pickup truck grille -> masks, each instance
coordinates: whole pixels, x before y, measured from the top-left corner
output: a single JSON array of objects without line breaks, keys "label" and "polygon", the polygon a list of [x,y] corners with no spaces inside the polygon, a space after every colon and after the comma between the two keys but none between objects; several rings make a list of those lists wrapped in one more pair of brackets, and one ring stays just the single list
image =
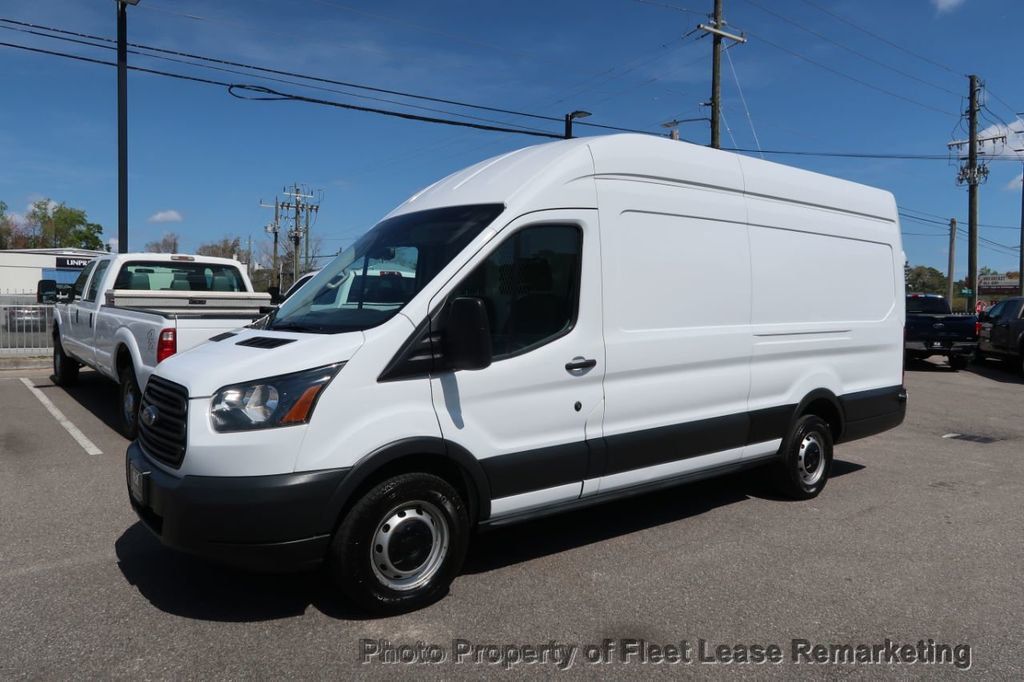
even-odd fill
[{"label": "pickup truck grille", "polygon": [[[188,395],[185,387],[155,376],[150,378],[140,406],[139,433],[139,442],[146,454],[174,468],[179,467],[185,455],[187,440]],[[143,415],[146,409],[151,406],[157,409],[157,419],[149,425]]]}]

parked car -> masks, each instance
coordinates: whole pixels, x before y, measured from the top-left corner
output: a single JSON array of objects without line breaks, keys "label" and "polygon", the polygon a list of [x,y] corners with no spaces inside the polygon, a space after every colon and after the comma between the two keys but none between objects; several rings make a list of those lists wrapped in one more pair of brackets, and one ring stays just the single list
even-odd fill
[{"label": "parked car", "polygon": [[1012,363],[1024,375],[1024,297],[1008,298],[996,304],[986,312],[979,316],[981,329],[977,355],[980,360],[990,357],[999,358]]},{"label": "parked car", "polygon": [[49,322],[48,305],[20,305],[16,304],[7,306],[4,321],[5,327],[12,332],[42,331],[47,328]]},{"label": "parked car", "polygon": [[906,296],[905,354],[907,359],[922,359],[935,355],[943,355],[952,369],[957,370],[965,368],[977,347],[978,335],[977,317],[970,315],[954,315],[947,300],[942,295],[914,293]]},{"label": "parked car", "polygon": [[325,564],[345,595],[373,613],[394,613],[440,599],[460,569],[472,528],[506,524],[755,466],[767,466],[783,493],[802,500],[817,496],[827,483],[834,445],[895,427],[904,419],[906,392],[902,385],[903,253],[895,199],[885,191],[702,146],[634,134],[561,141],[514,152],[451,175],[400,205],[283,305],[265,329],[246,329],[167,360],[157,367],[144,394],[140,436],[126,451],[127,496],[143,523],[170,547],[237,564],[282,569]]},{"label": "parked car", "polygon": [[242,265],[234,260],[202,256],[138,253],[105,256],[94,260],[80,273],[67,302],[55,304],[53,365],[56,382],[65,386],[76,381],[80,366],[87,365],[119,383],[121,399],[121,428],[126,437],[136,437],[141,393],[155,367],[171,355],[185,351],[218,334],[242,326],[265,313],[269,306],[269,294],[255,293]]}]

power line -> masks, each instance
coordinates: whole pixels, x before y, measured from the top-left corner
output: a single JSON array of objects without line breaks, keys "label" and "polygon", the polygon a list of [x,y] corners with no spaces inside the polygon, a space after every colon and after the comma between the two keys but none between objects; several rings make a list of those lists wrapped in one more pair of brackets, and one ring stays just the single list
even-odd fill
[{"label": "power line", "polygon": [[895,67],[891,64],[884,62],[825,35],[763,5],[755,0],[744,0],[749,4],[783,21],[863,59],[900,75],[957,97],[960,94],[944,86],[936,84]]},{"label": "power line", "polygon": [[736,86],[750,126],[754,141],[760,155],[763,159],[763,153],[761,153],[761,145],[754,126],[751,114],[741,87],[736,70],[728,50],[726,50],[726,55]]},{"label": "power line", "polygon": [[902,45],[880,35],[858,24],[838,13],[823,6],[812,0],[802,0],[803,2],[864,33],[896,49],[954,75],[963,75],[955,69],[921,54],[917,53]]},{"label": "power line", "polygon": [[[303,101],[352,110],[411,120],[497,132],[513,133],[555,139],[562,139],[563,135],[552,133],[503,127],[431,117],[408,113],[362,106],[283,93],[261,86],[231,83],[136,66],[127,66],[130,70],[227,88],[230,94],[240,99],[257,100],[286,100]],[[116,63],[77,55],[5,42],[0,42],[0,46],[24,50],[108,66],[116,66]],[[267,97],[244,97],[236,94],[235,89],[267,94]]]},{"label": "power line", "polygon": [[807,56],[783,46],[753,32],[747,31],[747,34],[766,44],[836,75],[886,95],[934,112],[950,116],[959,116],[957,113],[941,109],[905,96],[882,87],[824,64]]}]

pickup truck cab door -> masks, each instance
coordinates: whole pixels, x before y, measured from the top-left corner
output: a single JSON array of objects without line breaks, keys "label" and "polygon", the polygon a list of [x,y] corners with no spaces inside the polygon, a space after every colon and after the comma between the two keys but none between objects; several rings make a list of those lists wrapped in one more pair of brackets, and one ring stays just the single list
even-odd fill
[{"label": "pickup truck cab door", "polygon": [[82,332],[81,340],[88,348],[87,352],[91,357],[84,358],[94,366],[109,371],[112,338],[107,339],[106,348],[101,348],[101,336],[98,332],[98,323],[100,309],[104,302],[105,284],[112,259],[108,258],[98,261],[80,304],[80,314],[85,324],[81,326]]},{"label": "pickup truck cab door", "polygon": [[80,360],[86,360],[86,354],[83,329],[88,329],[88,316],[83,321],[81,313],[82,300],[91,276],[96,266],[96,261],[92,261],[81,271],[72,288],[72,297],[66,306],[66,319],[62,319],[60,331],[61,337],[61,344],[66,352]]}]

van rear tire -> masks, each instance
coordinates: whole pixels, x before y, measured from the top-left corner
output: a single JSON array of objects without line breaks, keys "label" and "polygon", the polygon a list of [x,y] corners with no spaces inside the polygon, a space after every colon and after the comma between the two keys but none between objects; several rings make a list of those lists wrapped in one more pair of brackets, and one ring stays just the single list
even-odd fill
[{"label": "van rear tire", "polygon": [[363,610],[374,615],[389,615],[407,612],[429,605],[446,595],[451,583],[461,570],[467,549],[470,525],[466,505],[456,490],[444,480],[431,474],[409,473],[390,478],[374,486],[346,513],[332,539],[328,559],[328,569],[332,578],[345,596]]},{"label": "van rear tire", "polygon": [[816,415],[804,415],[794,422],[789,433],[783,442],[775,468],[776,485],[780,493],[790,498],[803,500],[815,498],[825,487],[831,470],[833,455],[833,441],[830,427],[824,420]]}]

